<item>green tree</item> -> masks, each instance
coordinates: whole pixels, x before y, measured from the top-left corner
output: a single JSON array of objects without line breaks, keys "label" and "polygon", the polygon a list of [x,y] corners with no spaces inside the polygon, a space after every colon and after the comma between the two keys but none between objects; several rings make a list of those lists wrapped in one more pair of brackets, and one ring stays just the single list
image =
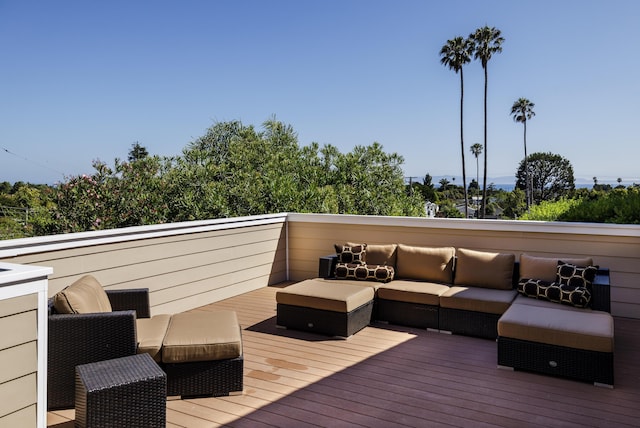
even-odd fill
[{"label": "green tree", "polygon": [[465,214],[465,218],[468,217],[468,196],[466,186],[466,177],[465,156],[464,143],[463,120],[464,89],[463,66],[471,61],[471,57],[473,50],[473,43],[468,39],[461,37],[457,37],[448,40],[446,44],[440,49],[441,63],[446,66],[451,70],[460,75],[460,139],[463,185],[464,192]]},{"label": "green tree", "polygon": [[[260,132],[236,122],[217,123],[208,130],[206,136],[187,147],[178,163],[177,182],[183,177],[189,177],[184,184],[188,198],[175,198],[191,208],[190,213],[200,212],[215,216],[246,215],[283,211],[394,215],[420,215],[424,210],[421,196],[407,194],[401,168],[404,159],[396,154],[386,154],[377,142],[370,146],[358,146],[350,153],[342,154],[332,145],[320,146],[315,143],[300,148],[297,135],[292,127],[272,118],[263,124]],[[200,201],[210,201],[205,207]]]},{"label": "green tree", "polygon": [[260,130],[234,122],[216,123],[200,138],[189,144],[177,158],[168,158],[150,155],[126,162],[116,159],[113,166],[95,160],[93,173],[68,178],[52,190],[49,223],[43,215],[37,226],[37,234],[63,233],[180,221],[281,212],[305,212],[424,216],[425,210],[421,193],[407,192],[401,168],[404,159],[396,153],[386,153],[378,142],[368,146],[358,146],[350,153],[342,154],[333,146],[320,147],[315,143],[300,148],[296,131],[274,118],[264,122]]},{"label": "green tree", "polygon": [[502,217],[508,219],[516,219],[526,212],[527,208],[525,200],[525,194],[520,188],[516,188],[510,192],[503,192],[499,199],[499,203],[503,208]]},{"label": "green tree", "polygon": [[132,144],[132,148],[130,150],[128,154],[128,161],[131,162],[138,160],[140,160],[146,158],[149,154],[146,148],[140,145],[139,142],[136,142]]},{"label": "green tree", "polygon": [[511,114],[513,117],[514,121],[523,123],[524,129],[523,139],[524,143],[524,157],[525,163],[524,172],[526,207],[528,211],[529,209],[531,201],[529,188],[530,186],[527,174],[528,169],[527,166],[527,121],[534,117],[535,113],[533,110],[535,104],[527,99],[522,97],[513,103],[511,110]]},{"label": "green tree", "polygon": [[[548,152],[544,153],[539,152],[531,154],[526,160],[521,161],[516,174],[516,187],[520,189],[524,189],[526,185],[525,180],[527,176],[531,184],[532,199],[534,203],[539,203],[543,201],[556,200],[563,196],[571,196],[575,188],[575,182],[571,163],[566,159],[559,155]],[[527,169],[525,173],[525,164]]]},{"label": "green tree", "polygon": [[504,39],[501,35],[501,31],[494,27],[484,26],[476,30],[469,37],[473,44],[474,58],[480,60],[484,73],[484,169],[482,209],[482,218],[486,213],[487,189],[487,157],[488,153],[487,136],[487,105],[488,83],[488,63],[494,54],[502,52],[502,45]]},{"label": "green tree", "polygon": [[477,214],[479,199],[479,158],[480,154],[482,154],[483,148],[482,144],[478,143],[474,143],[470,148],[470,149],[476,160],[476,181],[478,188],[477,187],[476,198],[476,216]]},{"label": "green tree", "polygon": [[169,221],[165,190],[168,186],[165,180],[166,169],[170,167],[171,160],[156,156],[150,156],[131,162],[122,162],[116,158],[113,169],[102,161],[94,161],[93,166],[95,170],[94,174],[71,177],[54,189],[53,198],[55,205],[52,222],[39,226],[39,234],[65,233],[162,223]]}]

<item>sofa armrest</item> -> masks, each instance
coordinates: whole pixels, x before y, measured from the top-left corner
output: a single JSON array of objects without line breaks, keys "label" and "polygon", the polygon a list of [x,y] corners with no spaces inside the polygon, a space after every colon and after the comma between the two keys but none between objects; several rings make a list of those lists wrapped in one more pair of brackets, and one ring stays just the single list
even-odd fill
[{"label": "sofa armrest", "polygon": [[331,278],[335,276],[335,269],[337,261],[337,255],[332,255],[324,256],[319,258],[319,271],[318,276],[321,278]]},{"label": "sofa armrest", "polygon": [[79,314],[53,314],[48,316],[48,365],[47,374],[48,408],[53,409],[70,408],[74,407],[75,393],[75,367],[78,365],[126,356],[135,355],[137,346],[136,327],[136,312],[132,310],[103,313]]},{"label": "sofa armrest", "polygon": [[596,274],[596,276],[592,285],[592,309],[597,310],[611,312],[610,301],[610,272],[608,268],[599,268]]},{"label": "sofa armrest", "polygon": [[113,311],[118,311],[135,310],[137,318],[150,318],[149,290],[146,288],[140,288],[138,289],[106,290],[107,295],[111,304]]}]

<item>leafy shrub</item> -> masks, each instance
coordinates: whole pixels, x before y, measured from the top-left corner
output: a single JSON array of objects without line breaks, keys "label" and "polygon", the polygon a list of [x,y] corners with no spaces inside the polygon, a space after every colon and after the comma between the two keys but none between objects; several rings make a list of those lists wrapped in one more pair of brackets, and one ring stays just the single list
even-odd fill
[{"label": "leafy shrub", "polygon": [[557,201],[543,201],[539,204],[531,206],[528,213],[525,212],[520,218],[522,220],[555,221],[559,220],[568,211],[581,204],[581,199],[574,199],[562,198]]},{"label": "leafy shrub", "polygon": [[640,224],[640,190],[636,187],[625,189],[615,189],[606,193],[598,192],[594,192],[589,198],[585,198],[558,217],[558,220],[563,221],[589,222],[606,223],[631,224]]}]

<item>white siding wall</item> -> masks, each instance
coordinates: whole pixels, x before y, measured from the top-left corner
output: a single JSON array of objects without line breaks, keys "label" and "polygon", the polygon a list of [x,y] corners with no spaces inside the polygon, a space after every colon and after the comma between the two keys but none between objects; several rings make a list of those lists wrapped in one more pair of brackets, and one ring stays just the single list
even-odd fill
[{"label": "white siding wall", "polygon": [[0,426],[36,426],[37,414],[37,372],[38,368],[37,355],[37,317],[38,297],[36,293],[0,301],[0,366],[4,368],[0,373]]},{"label": "white siding wall", "polygon": [[181,312],[255,289],[286,280],[286,238],[285,215],[273,215],[143,227],[0,242],[0,261],[22,264],[32,264],[52,267],[54,272],[49,279],[49,295],[51,296],[83,275],[92,273],[106,289],[149,288],[152,314]]}]

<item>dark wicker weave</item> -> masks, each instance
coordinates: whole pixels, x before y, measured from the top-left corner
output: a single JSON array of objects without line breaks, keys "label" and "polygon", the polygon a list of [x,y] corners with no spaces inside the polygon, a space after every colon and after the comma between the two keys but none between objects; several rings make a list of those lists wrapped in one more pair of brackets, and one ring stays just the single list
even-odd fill
[{"label": "dark wicker weave", "polygon": [[[554,375],[600,384],[613,386],[614,382],[613,363],[613,353],[591,351],[504,337],[500,336],[498,340],[498,365],[516,369]],[[610,312],[610,278],[608,269],[599,269],[592,287],[592,309]]]},{"label": "dark wicker weave", "polygon": [[232,393],[240,393],[243,389],[243,356],[237,358],[213,361],[192,362],[169,364],[162,364],[167,376],[167,396],[180,396],[184,398],[198,396],[226,396]]},{"label": "dark wicker weave", "polygon": [[440,307],[439,312],[439,328],[441,331],[464,335],[490,339],[496,339],[497,335],[497,323],[501,315],[497,314],[487,313]]},{"label": "dark wicker weave", "polygon": [[149,291],[145,287],[140,289],[107,290],[106,292],[109,298],[112,307],[112,311],[131,310],[135,310],[137,318],[150,318],[151,314],[150,314]]},{"label": "dark wicker weave", "polygon": [[277,325],[288,328],[324,334],[331,336],[348,337],[357,332],[369,324],[371,321],[373,300],[347,313],[331,311],[283,304],[277,304]]},{"label": "dark wicker weave", "polygon": [[75,384],[75,421],[77,427],[166,427],[166,375],[147,353],[82,365],[76,367]]},{"label": "dark wicker weave", "polygon": [[135,318],[136,314],[149,315],[148,289],[133,289],[131,290],[107,291],[114,311],[109,313],[75,314],[56,314],[50,302],[49,308],[48,327],[48,368],[47,375],[48,409],[61,409],[74,407],[75,387],[74,379],[76,366],[89,363],[127,356],[135,355],[137,346]]},{"label": "dark wicker weave", "polygon": [[335,273],[335,269],[337,261],[337,255],[330,255],[324,256],[319,258],[319,278],[329,278],[334,277]]},{"label": "dark wicker weave", "polygon": [[524,370],[553,375],[594,383],[609,385],[614,385],[613,360],[613,353],[598,352],[533,342],[503,337],[498,337],[498,365]]},{"label": "dark wicker weave", "polygon": [[378,298],[376,301],[377,305],[376,312],[376,319],[380,321],[388,322],[392,324],[404,325],[413,327],[435,329],[439,329],[439,306],[382,299]]}]

